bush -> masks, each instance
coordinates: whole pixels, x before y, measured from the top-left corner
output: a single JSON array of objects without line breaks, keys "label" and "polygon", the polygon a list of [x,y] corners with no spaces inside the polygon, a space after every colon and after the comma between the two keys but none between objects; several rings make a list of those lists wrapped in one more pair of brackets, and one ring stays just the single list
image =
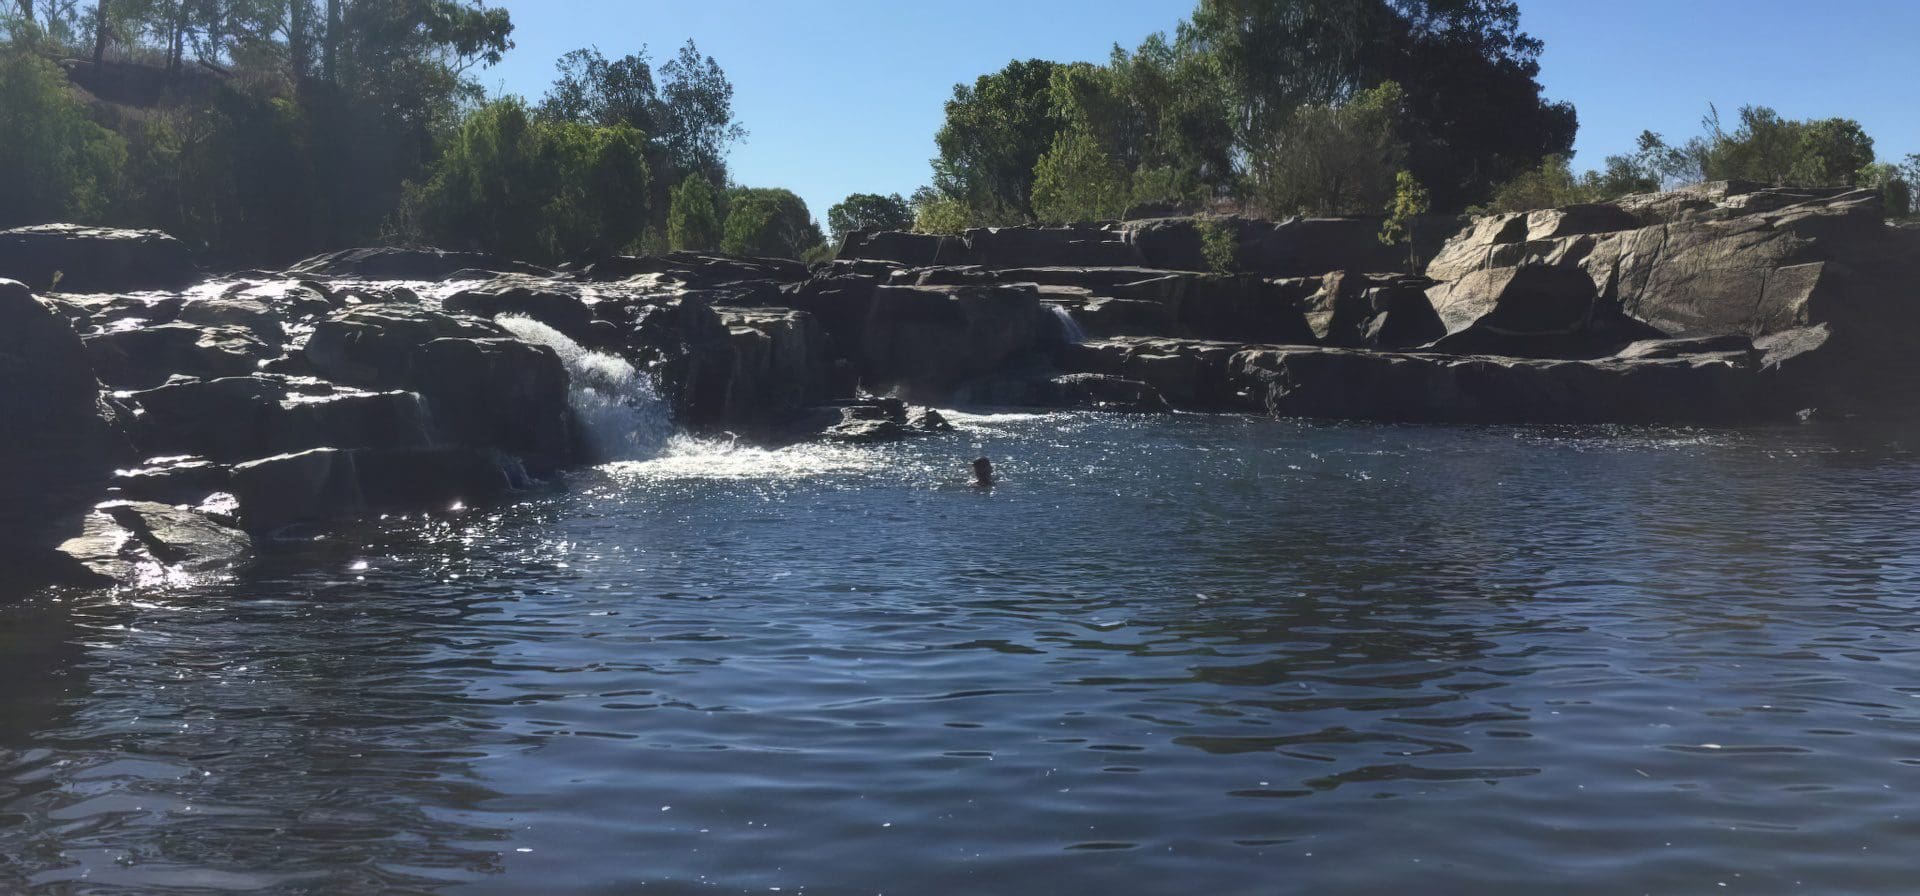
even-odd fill
[{"label": "bush", "polygon": [[913,198],[914,218],[913,228],[916,232],[934,234],[957,234],[975,226],[970,206],[962,199],[946,196],[931,188],[923,188],[915,193]]},{"label": "bush", "polygon": [[672,250],[709,251],[719,246],[721,232],[714,188],[703,176],[693,175],[685,179],[673,192],[670,212],[668,242]]},{"label": "bush", "polygon": [[67,92],[65,75],[56,65],[23,50],[0,47],[0,173],[0,227],[61,221],[97,223],[105,218],[127,156],[123,139],[88,119],[81,104]]},{"label": "bush", "polygon": [[912,228],[914,217],[911,207],[899,194],[882,195],[856,193],[830,208],[827,221],[835,241],[843,241],[848,234],[857,230],[902,231]]},{"label": "bush", "polygon": [[1094,136],[1084,130],[1074,129],[1057,134],[1051,147],[1035,166],[1032,197],[1035,214],[1043,222],[1057,224],[1112,219],[1122,216],[1131,201],[1131,187],[1129,175],[1103,151]]},{"label": "bush", "polygon": [[768,189],[740,188],[729,192],[729,209],[720,246],[726,253],[800,259],[809,250],[825,241],[803,200],[789,190],[774,188]]},{"label": "bush", "polygon": [[1407,150],[1399,135],[1405,93],[1391,80],[1337,105],[1309,105],[1298,108],[1272,141],[1249,159],[1259,203],[1269,214],[1324,216],[1377,214],[1392,198],[1396,173],[1402,168]]},{"label": "bush", "polygon": [[1238,238],[1234,228],[1226,222],[1217,218],[1201,217],[1193,220],[1200,240],[1202,256],[1211,271],[1218,274],[1228,274],[1237,271]]},{"label": "bush", "polygon": [[398,218],[397,232],[415,228],[424,238],[445,245],[476,249],[545,262],[630,250],[640,243],[647,219],[648,177],[644,134],[627,125],[598,126],[574,122],[534,120],[522,100],[511,98],[491,102],[472,113],[447,147],[427,184],[411,191]]}]

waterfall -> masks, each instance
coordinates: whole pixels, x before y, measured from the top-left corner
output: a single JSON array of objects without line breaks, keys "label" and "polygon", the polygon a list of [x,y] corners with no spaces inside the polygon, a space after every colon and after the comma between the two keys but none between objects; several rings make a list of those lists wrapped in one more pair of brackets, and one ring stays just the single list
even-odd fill
[{"label": "waterfall", "polygon": [[1067,344],[1078,344],[1086,341],[1086,333],[1065,307],[1057,304],[1047,304],[1047,308],[1058,322],[1061,337]]},{"label": "waterfall", "polygon": [[558,354],[569,374],[569,406],[593,459],[599,462],[650,458],[661,450],[673,433],[670,408],[658,393],[654,379],[619,356],[588,350],[553,328],[524,316],[504,315],[494,321],[525,342],[546,346]]}]

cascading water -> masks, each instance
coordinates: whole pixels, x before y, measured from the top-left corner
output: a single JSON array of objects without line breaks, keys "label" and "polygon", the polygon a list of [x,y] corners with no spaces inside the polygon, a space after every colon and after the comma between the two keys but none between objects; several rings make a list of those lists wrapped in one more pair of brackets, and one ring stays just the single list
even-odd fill
[{"label": "cascading water", "polygon": [[501,316],[494,321],[523,341],[548,347],[559,355],[569,374],[571,409],[594,458],[599,461],[642,460],[658,454],[674,433],[670,408],[659,394],[654,379],[619,356],[588,350],[553,328],[524,316]]},{"label": "cascading water", "polygon": [[1055,304],[1050,304],[1046,306],[1058,323],[1062,339],[1068,344],[1078,344],[1086,341],[1086,334],[1084,330],[1065,307]]}]

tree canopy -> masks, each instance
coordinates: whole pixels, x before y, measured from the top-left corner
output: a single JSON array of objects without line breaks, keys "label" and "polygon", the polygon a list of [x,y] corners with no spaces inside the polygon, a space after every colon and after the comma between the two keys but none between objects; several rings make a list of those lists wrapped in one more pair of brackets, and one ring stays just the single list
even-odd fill
[{"label": "tree canopy", "polygon": [[912,227],[914,222],[913,210],[899,194],[884,195],[864,193],[854,193],[828,210],[827,222],[835,243],[844,241],[847,235],[857,230],[906,230]]}]

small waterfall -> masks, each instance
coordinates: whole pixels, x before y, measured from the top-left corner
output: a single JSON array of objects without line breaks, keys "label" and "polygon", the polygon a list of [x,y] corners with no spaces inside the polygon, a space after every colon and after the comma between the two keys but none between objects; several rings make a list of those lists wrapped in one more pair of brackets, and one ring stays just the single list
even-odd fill
[{"label": "small waterfall", "polygon": [[1047,304],[1047,308],[1058,322],[1061,337],[1068,344],[1078,344],[1086,341],[1086,333],[1065,307],[1057,304]]},{"label": "small waterfall", "polygon": [[670,407],[659,394],[652,376],[636,369],[632,364],[614,355],[588,350],[553,328],[524,316],[500,316],[494,321],[523,341],[548,347],[559,355],[569,374],[569,404],[595,461],[643,460],[659,453],[673,433]]}]

